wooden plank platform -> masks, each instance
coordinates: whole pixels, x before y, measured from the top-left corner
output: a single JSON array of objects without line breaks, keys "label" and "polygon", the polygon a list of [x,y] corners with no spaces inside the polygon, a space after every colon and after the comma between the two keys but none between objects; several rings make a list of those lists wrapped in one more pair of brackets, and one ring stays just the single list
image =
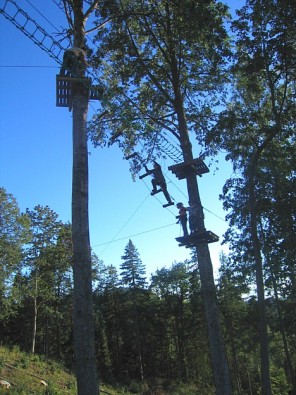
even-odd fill
[{"label": "wooden plank platform", "polygon": [[190,235],[176,238],[176,239],[179,243],[179,246],[185,246],[186,248],[190,248],[195,247],[200,243],[211,243],[219,241],[219,237],[217,235],[210,231],[207,231],[203,232],[199,232],[191,234]]},{"label": "wooden plank platform", "polygon": [[73,78],[64,76],[56,75],[56,107],[71,107],[72,87],[74,83],[82,83],[85,87],[85,88],[89,90],[89,100],[99,100],[100,96],[102,92],[102,88],[98,87],[91,87],[91,78]]},{"label": "wooden plank platform", "polygon": [[209,172],[209,169],[205,163],[199,158],[197,158],[193,160],[192,161],[180,163],[175,165],[169,166],[168,169],[174,173],[178,179],[182,179],[186,178],[188,174],[194,172],[195,174],[200,176],[205,173]]}]

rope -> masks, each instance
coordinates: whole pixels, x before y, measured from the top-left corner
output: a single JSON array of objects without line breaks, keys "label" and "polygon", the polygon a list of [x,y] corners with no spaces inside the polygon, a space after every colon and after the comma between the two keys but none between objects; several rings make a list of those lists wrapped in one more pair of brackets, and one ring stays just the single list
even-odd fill
[{"label": "rope", "polygon": [[[51,57],[57,61],[57,63],[62,64],[62,62],[59,57],[66,50],[60,43],[55,40],[34,20],[24,11],[17,5],[15,1],[11,0],[6,0],[4,6],[0,10],[1,13],[20,30]],[[14,8],[8,11],[8,4],[12,5]]]},{"label": "rope", "polygon": [[[100,244],[94,245],[91,247],[93,248],[108,244],[108,245],[112,243],[126,239],[132,238],[140,235],[148,233],[168,227],[175,225],[175,223],[171,223],[173,224],[170,224],[159,227],[144,231],[136,233],[137,234],[128,235],[130,236],[125,236],[121,238],[114,240],[113,240],[106,242]],[[105,249],[100,253],[101,256]]]},{"label": "rope", "polygon": [[[153,195],[153,196],[161,205],[162,207],[163,205],[163,204],[160,200],[156,195]],[[142,181],[148,190],[151,191],[151,190],[143,179],[142,180]],[[175,214],[167,207],[166,209],[175,217]],[[176,200],[172,197],[171,196],[172,200]],[[151,195],[151,193],[148,194]]]},{"label": "rope", "polygon": [[[137,212],[142,206],[145,202],[149,196],[148,194],[145,198],[136,209],[130,216],[126,221],[121,227],[111,240],[109,243],[109,244],[111,244],[114,240],[120,233],[125,226],[127,225]],[[99,254],[102,255],[108,247],[110,245],[107,245],[105,249]],[[108,243],[104,243],[104,244],[108,244]]]},{"label": "rope", "polygon": [[58,33],[59,31],[51,22],[46,16],[45,18],[45,15],[38,10],[29,0],[26,0],[28,4],[30,4],[33,9],[36,9],[34,10],[38,12],[37,13],[43,17]]}]

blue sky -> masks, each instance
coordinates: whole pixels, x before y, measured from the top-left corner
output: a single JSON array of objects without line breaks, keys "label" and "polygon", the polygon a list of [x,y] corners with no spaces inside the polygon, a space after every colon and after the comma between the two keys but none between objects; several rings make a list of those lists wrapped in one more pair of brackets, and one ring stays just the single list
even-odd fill
[{"label": "blue sky", "polygon": [[[59,71],[57,63],[1,15],[0,20],[0,106],[1,110],[0,125],[0,185],[15,196],[21,210],[32,209],[39,204],[43,206],[47,205],[59,215],[59,219],[65,222],[71,221],[72,145],[72,113],[66,108],[58,108],[55,104],[55,78]],[[179,246],[174,238],[183,234],[176,222],[177,209],[174,205],[166,209],[161,206],[166,202],[162,194],[150,196],[150,177],[135,182],[131,179],[128,162],[123,159],[123,155],[116,147],[95,149],[89,143],[89,216],[91,245],[93,250],[106,265],[112,264],[119,268],[124,249],[129,239],[133,241],[147,270],[148,277],[159,268],[170,267],[172,263],[182,261],[190,257],[190,250]],[[217,234],[221,241],[228,224],[224,221],[225,213],[218,198],[226,179],[230,177],[232,172],[230,164],[226,163],[222,154],[219,158],[218,171],[215,165],[211,166],[209,173],[198,179],[202,203],[205,209],[205,227]],[[65,17],[53,0],[18,0],[18,4],[42,26],[51,35],[56,28],[66,27]],[[168,190],[176,202],[180,201],[187,205],[188,201],[185,180],[180,181],[167,169],[173,162],[168,160],[159,161],[167,178]],[[209,245],[214,269],[218,269],[219,255],[222,247],[219,241]],[[89,120],[96,110],[96,103],[92,101],[89,110]],[[230,2],[228,4],[242,5],[242,1]],[[194,147],[194,152],[197,157],[199,151],[198,147]],[[0,5],[4,4],[4,0],[0,0]],[[206,164],[210,165],[210,160],[206,160]]]}]

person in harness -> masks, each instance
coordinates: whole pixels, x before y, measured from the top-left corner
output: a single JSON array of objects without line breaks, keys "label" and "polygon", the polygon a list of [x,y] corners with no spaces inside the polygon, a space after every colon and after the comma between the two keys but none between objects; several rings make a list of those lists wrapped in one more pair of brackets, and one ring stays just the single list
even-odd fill
[{"label": "person in harness", "polygon": [[86,58],[85,53],[81,48],[73,47],[74,48],[67,49],[64,53],[62,66],[60,72],[60,76],[66,76],[74,78],[81,77],[83,73],[83,72],[88,65],[86,61]]},{"label": "person in harness", "polygon": [[180,202],[176,205],[179,210],[179,215],[175,217],[178,219],[177,223],[180,223],[182,227],[184,237],[188,236],[187,223],[187,213],[188,209],[185,207],[184,207],[183,203]]},{"label": "person in harness", "polygon": [[[166,207],[174,204],[167,190],[167,185],[160,165],[155,161],[154,162],[153,169],[149,170],[146,165],[144,166],[146,171],[146,173],[139,178],[142,178],[152,174],[152,178],[153,177],[151,181],[153,189],[152,190],[151,194],[152,196],[156,194],[157,193],[162,191],[168,203],[163,207]],[[159,187],[160,189],[157,188]]]}]

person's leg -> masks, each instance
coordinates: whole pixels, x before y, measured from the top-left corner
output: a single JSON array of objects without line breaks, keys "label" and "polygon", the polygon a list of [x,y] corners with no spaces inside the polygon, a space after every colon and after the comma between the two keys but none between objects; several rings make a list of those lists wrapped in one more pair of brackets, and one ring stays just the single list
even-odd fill
[{"label": "person's leg", "polygon": [[167,187],[165,185],[161,185],[161,188],[164,194],[164,195],[166,198],[167,199],[168,203],[172,203],[172,201],[170,196],[167,190]]},{"label": "person's leg", "polygon": [[180,218],[181,223],[183,231],[184,236],[188,236],[187,223],[187,219],[185,216],[184,218]]},{"label": "person's leg", "polygon": [[153,191],[151,192],[156,192],[157,188],[157,184],[158,185],[155,179],[152,179],[151,182],[153,187]]}]

